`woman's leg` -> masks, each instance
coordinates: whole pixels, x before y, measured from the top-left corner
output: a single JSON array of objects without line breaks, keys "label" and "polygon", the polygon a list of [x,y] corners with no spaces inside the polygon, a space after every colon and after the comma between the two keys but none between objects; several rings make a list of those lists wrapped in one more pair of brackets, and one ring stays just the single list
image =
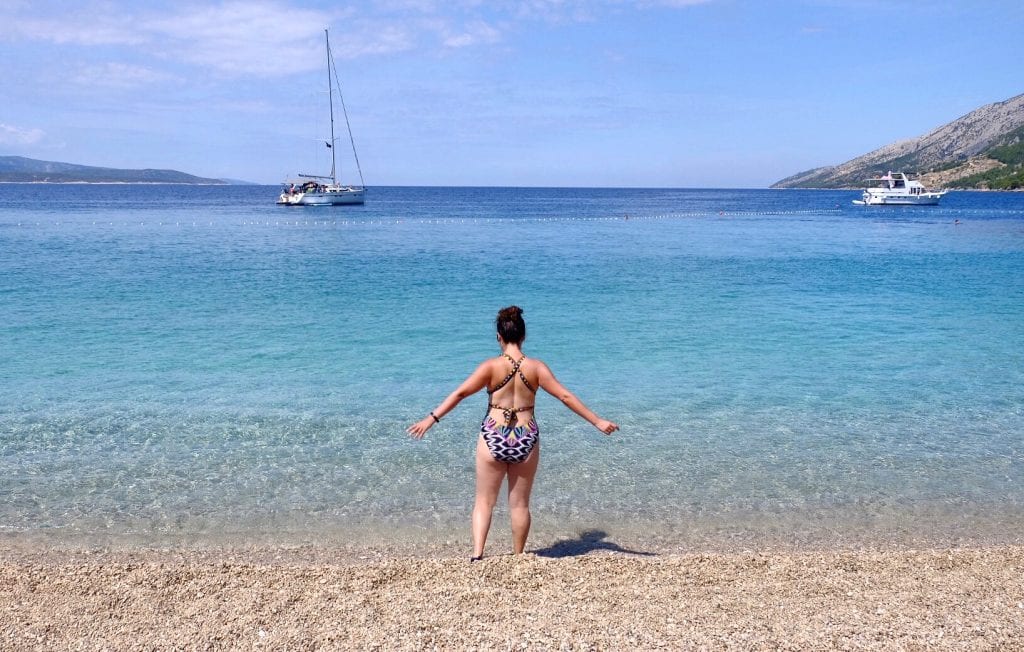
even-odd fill
[{"label": "woman's leg", "polygon": [[531,516],[529,508],[529,504],[532,487],[539,463],[540,455],[540,445],[539,441],[525,461],[520,463],[508,465],[508,495],[514,553],[519,554],[523,552],[531,525]]},{"label": "woman's leg", "polygon": [[473,556],[478,557],[482,555],[489,530],[493,510],[504,478],[509,465],[498,461],[493,458],[482,436],[478,438],[476,457],[476,495],[472,518]]}]

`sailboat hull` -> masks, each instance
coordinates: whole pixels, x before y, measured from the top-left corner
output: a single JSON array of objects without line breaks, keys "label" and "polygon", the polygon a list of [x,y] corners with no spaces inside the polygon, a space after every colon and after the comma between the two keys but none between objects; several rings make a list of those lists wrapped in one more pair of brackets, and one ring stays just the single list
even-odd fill
[{"label": "sailboat hull", "polygon": [[348,205],[359,205],[364,204],[365,189],[361,188],[341,187],[337,188],[329,188],[324,191],[302,192],[291,194],[287,192],[282,193],[276,203],[283,205],[298,206],[325,206]]}]

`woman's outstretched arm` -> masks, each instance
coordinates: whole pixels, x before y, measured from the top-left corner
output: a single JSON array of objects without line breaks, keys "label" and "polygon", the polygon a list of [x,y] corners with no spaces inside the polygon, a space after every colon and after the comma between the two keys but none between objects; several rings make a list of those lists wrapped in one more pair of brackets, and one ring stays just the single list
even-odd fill
[{"label": "woman's outstretched arm", "polygon": [[413,437],[419,439],[423,437],[429,429],[439,421],[445,415],[452,410],[465,398],[479,391],[485,387],[490,377],[490,361],[485,361],[453,392],[431,413],[418,422],[407,428],[407,432]]},{"label": "woman's outstretched arm", "polygon": [[571,392],[562,385],[558,381],[544,362],[538,361],[538,378],[540,386],[549,393],[557,398],[567,407],[607,435],[619,429],[617,424],[599,417]]}]

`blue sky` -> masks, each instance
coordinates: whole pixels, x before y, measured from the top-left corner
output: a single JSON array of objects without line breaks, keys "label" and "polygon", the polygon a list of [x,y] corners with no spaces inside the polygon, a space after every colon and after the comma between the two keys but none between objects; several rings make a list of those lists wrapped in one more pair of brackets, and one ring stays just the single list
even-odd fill
[{"label": "blue sky", "polygon": [[[300,0],[196,2],[0,1],[0,153],[100,166],[173,168],[199,175],[276,183],[299,172],[319,172],[330,164],[320,139],[327,130],[323,30],[328,26],[367,185],[762,187],[803,169],[838,163],[893,141],[918,136],[981,105],[1024,93],[1020,43],[1024,29],[1024,4],[1019,0],[956,2],[845,0],[764,1],[716,0],[597,0],[313,2]],[[345,159],[342,174],[350,181],[351,162]]]}]

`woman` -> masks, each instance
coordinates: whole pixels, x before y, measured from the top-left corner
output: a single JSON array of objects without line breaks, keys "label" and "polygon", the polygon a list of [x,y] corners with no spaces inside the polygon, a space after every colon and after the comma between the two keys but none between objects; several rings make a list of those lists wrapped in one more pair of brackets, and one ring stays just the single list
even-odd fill
[{"label": "woman", "polygon": [[497,341],[502,351],[500,356],[485,361],[450,395],[430,414],[407,429],[408,434],[419,439],[465,398],[486,387],[489,395],[488,407],[476,446],[476,495],[472,518],[473,561],[482,559],[493,511],[504,477],[508,475],[508,498],[515,555],[523,552],[531,524],[529,499],[540,456],[539,431],[534,415],[534,398],[538,388],[543,388],[606,435],[619,429],[617,424],[599,417],[557,381],[551,371],[542,361],[526,357],[520,349],[527,332],[520,307],[510,306],[499,311],[496,321]]}]

